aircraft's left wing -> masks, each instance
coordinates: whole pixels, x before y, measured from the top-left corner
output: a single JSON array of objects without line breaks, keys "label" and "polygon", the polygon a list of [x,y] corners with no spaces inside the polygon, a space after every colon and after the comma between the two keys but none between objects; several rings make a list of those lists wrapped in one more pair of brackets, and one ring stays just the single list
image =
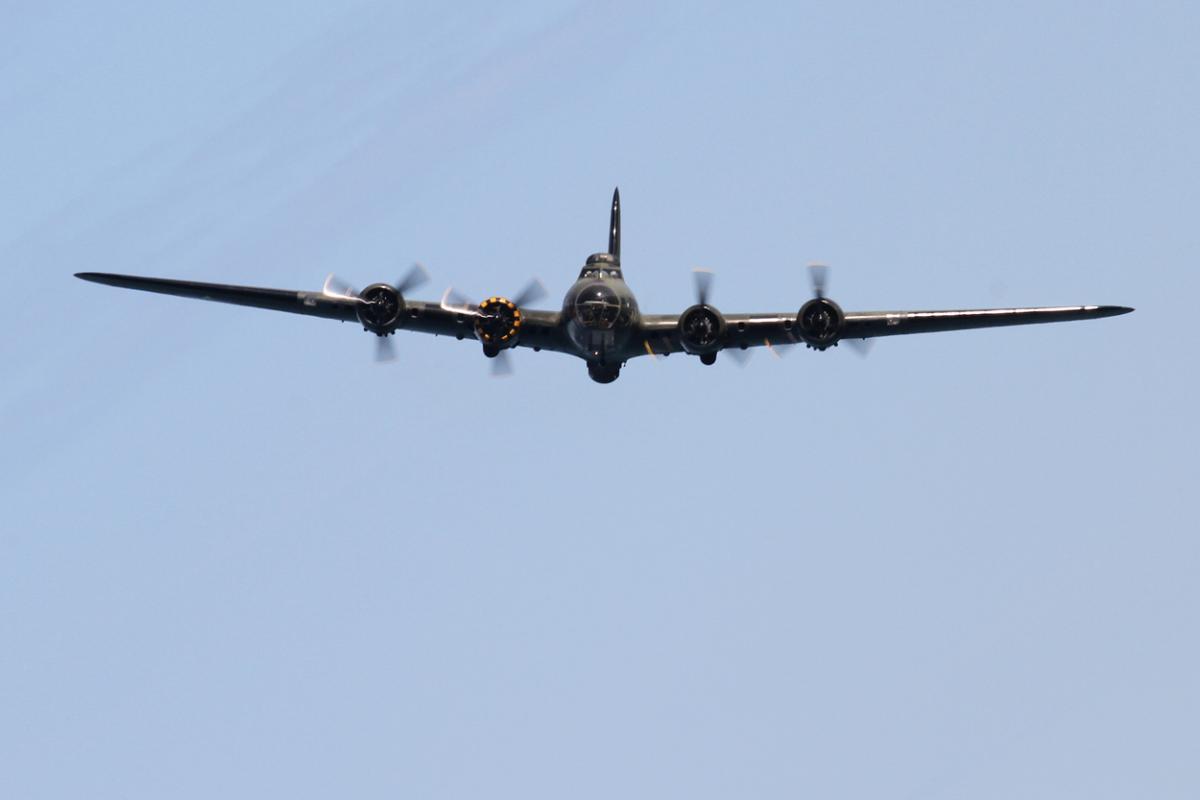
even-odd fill
[{"label": "aircraft's left wing", "polygon": [[[1100,306],[1081,306],[1037,307],[969,310],[845,312],[836,336],[831,342],[846,339],[864,339],[885,336],[1102,318],[1132,312],[1132,308],[1112,305]],[[738,314],[724,315],[725,328],[719,349],[785,345],[805,342],[796,312],[786,313]],[[679,315],[645,315],[642,320],[640,349],[650,355],[660,355],[684,351],[679,332]]]},{"label": "aircraft's left wing", "polygon": [[293,313],[346,321],[357,321],[357,298],[314,292],[286,290],[105,273],[83,272],[76,273],[76,277],[92,282],[124,288]]},{"label": "aircraft's left wing", "polygon": [[[75,274],[81,279],[118,287],[292,313],[358,323],[360,302],[358,297],[327,293],[242,286],[105,273],[84,272]],[[474,305],[455,310],[438,302],[412,300],[405,297],[403,319],[398,329],[470,339],[476,339],[473,321]],[[525,336],[519,341],[518,345],[553,350],[567,348],[558,335],[558,312],[523,310]]]}]

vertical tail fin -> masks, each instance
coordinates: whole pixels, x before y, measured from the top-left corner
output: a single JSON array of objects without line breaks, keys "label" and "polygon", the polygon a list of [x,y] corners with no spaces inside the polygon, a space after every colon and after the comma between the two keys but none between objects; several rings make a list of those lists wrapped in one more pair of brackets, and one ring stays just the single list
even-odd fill
[{"label": "vertical tail fin", "polygon": [[620,228],[621,223],[620,208],[619,187],[614,189],[610,218],[610,225],[608,251],[614,258],[619,265],[620,257],[621,233]]}]

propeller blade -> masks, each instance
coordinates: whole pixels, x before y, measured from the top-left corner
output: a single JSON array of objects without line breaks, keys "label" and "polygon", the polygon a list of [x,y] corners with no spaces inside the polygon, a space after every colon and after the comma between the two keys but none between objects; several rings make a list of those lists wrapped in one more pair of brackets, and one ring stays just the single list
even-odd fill
[{"label": "propeller blade", "polygon": [[376,345],[375,360],[380,363],[394,361],[396,358],[396,351],[391,337],[387,336],[380,336],[376,338]]},{"label": "propeller blade", "polygon": [[825,295],[829,269],[827,265],[818,263],[813,263],[809,265],[811,279],[814,295],[818,298],[823,298]]},{"label": "propeller blade", "polygon": [[471,302],[451,286],[446,289],[440,302],[440,305],[443,310],[473,315],[478,313]]},{"label": "propeller blade", "polygon": [[714,274],[711,270],[697,268],[692,270],[698,305],[708,305],[708,298],[712,285]]},{"label": "propeller blade", "polygon": [[345,297],[358,298],[358,291],[350,284],[331,272],[325,280],[322,290],[323,295],[334,297]]},{"label": "propeller blade", "polygon": [[873,340],[867,339],[842,339],[841,341],[848,345],[855,353],[861,357],[866,357],[869,353],[873,344]]},{"label": "propeller blade", "polygon": [[501,350],[495,357],[491,359],[491,377],[506,377],[513,374],[513,366],[508,350]]},{"label": "propeller blade", "polygon": [[512,301],[517,307],[522,308],[541,299],[546,293],[545,287],[539,279],[533,278],[519,293],[512,298]]},{"label": "propeller blade", "polygon": [[750,350],[743,350],[738,347],[729,347],[720,352],[728,355],[739,367],[745,367],[749,362],[751,355]]},{"label": "propeller blade", "polygon": [[408,272],[395,286],[398,292],[402,295],[406,295],[411,291],[425,284],[429,279],[429,273],[420,262],[415,262]]},{"label": "propeller blade", "polygon": [[789,342],[773,342],[768,339],[764,339],[764,344],[767,351],[777,359],[781,359],[790,352],[795,345]]}]

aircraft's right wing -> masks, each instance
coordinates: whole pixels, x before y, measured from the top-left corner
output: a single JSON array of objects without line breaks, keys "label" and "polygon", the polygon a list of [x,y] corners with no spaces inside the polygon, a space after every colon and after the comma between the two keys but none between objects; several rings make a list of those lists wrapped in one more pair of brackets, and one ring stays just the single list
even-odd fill
[{"label": "aircraft's right wing", "polygon": [[[1081,306],[1037,307],[968,310],[846,312],[835,340],[864,339],[885,336],[1102,318],[1132,312],[1128,306]],[[725,328],[719,349],[785,345],[804,343],[797,312],[783,313],[737,314],[724,315]],[[641,347],[650,355],[660,355],[684,351],[679,332],[679,315],[645,315],[642,320]]]},{"label": "aircraft's right wing", "polygon": [[840,339],[862,339],[883,336],[1066,321],[1099,318],[1129,313],[1135,309],[1121,306],[1091,306],[1038,307],[970,310],[846,312]]}]

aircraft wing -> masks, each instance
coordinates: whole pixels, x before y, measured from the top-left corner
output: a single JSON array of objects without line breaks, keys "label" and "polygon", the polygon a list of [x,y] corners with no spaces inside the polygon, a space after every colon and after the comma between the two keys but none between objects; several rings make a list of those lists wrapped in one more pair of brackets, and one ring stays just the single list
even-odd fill
[{"label": "aircraft wing", "polygon": [[[837,340],[858,340],[884,336],[1091,319],[1119,315],[1134,311],[1128,306],[1072,306],[930,311],[879,311],[845,312]],[[743,314],[724,315],[726,326],[720,349],[765,346],[769,347],[802,343],[796,312],[783,313]],[[647,354],[658,355],[684,351],[679,334],[679,315],[644,315],[642,323],[642,347]]]},{"label": "aircraft wing", "polygon": [[[78,278],[111,286],[299,314],[359,324],[358,309],[361,301],[357,297],[323,292],[296,291],[104,273],[83,272],[75,274]],[[470,339],[476,339],[472,315],[476,307],[470,306],[459,309],[445,307],[442,303],[405,299],[404,321],[399,329]],[[558,312],[521,309],[525,327],[517,346],[537,347],[550,350],[565,349],[566,343],[559,341]]]},{"label": "aircraft wing", "polygon": [[1133,312],[1133,308],[1118,306],[1089,306],[1038,307],[965,310],[873,312],[846,312],[841,338],[850,339],[863,339],[883,336],[1029,324],[1070,321],[1108,317]]}]

